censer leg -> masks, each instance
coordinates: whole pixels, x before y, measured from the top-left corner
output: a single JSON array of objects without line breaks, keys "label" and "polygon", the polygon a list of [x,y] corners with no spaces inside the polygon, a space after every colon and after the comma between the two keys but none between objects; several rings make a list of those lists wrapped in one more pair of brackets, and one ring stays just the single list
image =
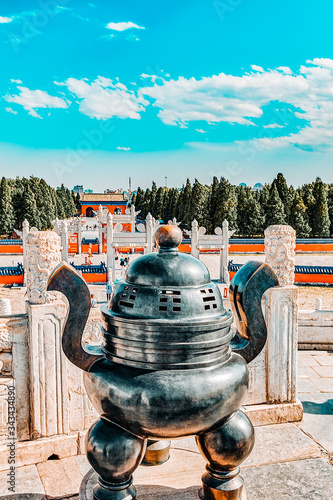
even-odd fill
[{"label": "censer leg", "polygon": [[90,428],[87,434],[86,441],[86,449],[87,459],[95,471],[99,474],[98,481],[93,491],[93,498],[96,500],[128,500],[136,498],[136,490],[132,483],[132,474],[139,465],[145,452],[146,440],[142,438],[135,436],[116,425],[102,418]]},{"label": "censer leg", "polygon": [[201,500],[240,500],[242,497],[243,485],[243,481],[239,474],[239,465],[248,457],[252,450],[254,445],[254,429],[248,417],[238,409],[220,428],[196,436],[196,442],[201,453],[208,462],[206,467],[207,471],[202,477],[203,486],[199,493]]}]

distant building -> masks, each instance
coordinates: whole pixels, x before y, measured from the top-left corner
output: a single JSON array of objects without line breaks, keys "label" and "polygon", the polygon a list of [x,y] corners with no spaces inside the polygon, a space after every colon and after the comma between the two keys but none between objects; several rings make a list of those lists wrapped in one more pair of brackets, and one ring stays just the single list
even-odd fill
[{"label": "distant building", "polygon": [[91,191],[86,190],[83,194],[81,198],[80,205],[80,213],[87,217],[93,217],[95,212],[99,211],[98,210],[100,204],[103,208],[107,208],[110,213],[115,214],[124,214],[127,206],[127,197],[124,192],[116,191],[105,193],[94,193]]},{"label": "distant building", "polygon": [[263,187],[263,184],[259,182],[255,184],[253,188],[254,190],[261,191]]},{"label": "distant building", "polygon": [[238,185],[241,187],[246,187],[246,183],[242,182]]},{"label": "distant building", "polygon": [[93,193],[93,190],[89,189],[87,189],[83,192],[89,194]]},{"label": "distant building", "polygon": [[73,191],[76,193],[81,195],[81,193],[82,195],[84,191],[83,189],[83,185],[76,185],[73,187]]}]

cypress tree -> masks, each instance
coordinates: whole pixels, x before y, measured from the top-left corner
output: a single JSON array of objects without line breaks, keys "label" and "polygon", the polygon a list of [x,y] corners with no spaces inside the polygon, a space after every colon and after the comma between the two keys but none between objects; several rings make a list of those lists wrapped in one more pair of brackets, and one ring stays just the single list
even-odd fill
[{"label": "cypress tree", "polygon": [[222,177],[220,180],[218,190],[216,210],[214,221],[214,227],[220,227],[225,219],[229,222],[229,228],[237,231],[237,198],[235,186],[232,186],[229,181]]},{"label": "cypress tree", "polygon": [[152,182],[152,187],[150,197],[150,205],[148,210],[155,218],[154,213],[156,207],[156,203],[157,187],[155,181]]},{"label": "cypress tree", "polygon": [[203,187],[196,178],[192,188],[190,205],[191,207],[191,213],[190,215],[191,223],[195,218],[198,222],[199,226],[203,226],[206,227],[209,216],[207,203],[206,190],[204,186]]},{"label": "cypress tree", "polygon": [[[136,211],[140,211],[142,212],[143,207],[144,195],[144,190],[139,187],[138,186],[135,203]],[[140,214],[140,218],[142,217],[142,213],[141,212]]]},{"label": "cypress tree", "polygon": [[242,185],[241,186],[237,186],[236,190],[237,194],[237,219],[238,233],[240,236],[244,236],[247,234],[246,225],[246,220],[248,216],[247,210],[247,206],[249,199],[250,195],[248,190]]},{"label": "cypress tree", "polygon": [[12,198],[9,186],[7,181],[5,177],[2,177],[0,188],[0,235],[10,235],[14,228],[15,224],[15,217],[14,208],[12,202]]},{"label": "cypress tree", "polygon": [[266,208],[266,226],[281,224],[286,224],[286,219],[283,204],[279,196],[277,189],[275,185],[273,185],[271,191]]},{"label": "cypress tree", "polygon": [[152,214],[155,219],[159,220],[163,219],[163,211],[164,203],[166,188],[160,187],[159,187],[156,193],[155,202],[153,209]]},{"label": "cypress tree", "polygon": [[286,180],[283,175],[282,173],[278,173],[272,184],[272,188],[274,185],[277,189],[280,198],[283,204],[286,223],[287,221],[288,223],[290,214],[291,206],[293,198],[291,196]]},{"label": "cypress tree", "polygon": [[210,207],[210,217],[211,225],[215,227],[212,228],[215,229],[216,216],[217,206],[218,194],[219,186],[219,182],[216,176],[214,176],[213,179],[212,186],[211,184],[210,204],[209,209]]},{"label": "cypress tree", "polygon": [[149,212],[150,212],[151,202],[151,192],[149,188],[147,188],[144,195],[142,206],[141,214],[143,218],[146,218]]},{"label": "cypress tree", "polygon": [[67,211],[67,216],[68,218],[73,217],[76,213],[76,208],[74,203],[73,198],[69,189],[67,188],[66,188],[65,192]]},{"label": "cypress tree", "polygon": [[328,196],[327,198],[328,202],[329,216],[331,224],[330,227],[330,232],[332,237],[333,235],[333,184],[330,184],[328,188]]},{"label": "cypress tree", "polygon": [[313,236],[318,237],[330,237],[330,222],[327,199],[327,191],[326,186],[318,176],[314,185],[313,193],[315,201],[313,215],[313,226],[312,228]]},{"label": "cypress tree", "polygon": [[296,192],[291,209],[290,224],[295,230],[298,238],[304,238],[308,237],[311,233],[311,228],[308,222],[308,219],[306,211],[306,207],[302,198],[298,192]]},{"label": "cypress tree", "polygon": [[29,184],[30,183],[26,183],[23,193],[22,200],[22,212],[23,220],[26,219],[28,220],[30,227],[35,227],[40,230],[41,228],[41,224],[37,208],[35,197],[33,192]]},{"label": "cypress tree", "polygon": [[179,199],[178,217],[177,218],[181,223],[182,227],[186,229],[190,229],[192,221],[191,218],[192,212],[191,207],[192,187],[190,182],[188,178],[186,184],[183,188],[180,194]]},{"label": "cypress tree", "polygon": [[259,236],[262,234],[262,230],[265,221],[265,217],[262,209],[259,202],[255,196],[254,197],[250,191],[245,202],[244,210],[243,231],[243,235],[248,237]]},{"label": "cypress tree", "polygon": [[303,185],[301,189],[299,191],[300,196],[301,196],[307,209],[307,216],[308,222],[311,228],[311,235],[313,235],[313,230],[312,232],[314,215],[315,203],[315,199],[313,193],[313,188],[314,184],[313,183],[311,184],[307,184]]},{"label": "cypress tree", "polygon": [[174,217],[178,218],[177,206],[178,204],[179,194],[179,190],[176,188],[170,188],[172,189],[168,189],[166,194],[163,211],[163,217],[162,217],[165,223],[167,223],[170,219],[171,221]]}]

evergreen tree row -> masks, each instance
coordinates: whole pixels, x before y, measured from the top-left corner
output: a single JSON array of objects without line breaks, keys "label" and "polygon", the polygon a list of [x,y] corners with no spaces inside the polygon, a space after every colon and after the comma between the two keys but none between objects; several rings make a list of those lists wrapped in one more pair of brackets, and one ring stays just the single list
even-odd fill
[{"label": "evergreen tree row", "polygon": [[76,214],[77,195],[72,193],[63,185],[55,190],[42,179],[33,176],[26,178],[7,179],[3,176],[0,185],[0,236],[11,236],[14,229],[21,229],[23,220],[27,219],[31,227],[35,227],[40,230],[50,229],[55,218],[63,219],[71,217]]},{"label": "evergreen tree row", "polygon": [[215,176],[211,185],[203,185],[196,178],[193,186],[188,178],[182,189],[162,187],[157,188],[156,183],[152,182],[152,188],[144,191],[139,187],[132,201],[137,210],[141,210],[140,217],[145,218],[149,212],[153,217],[166,223],[174,217],[180,222],[183,229],[190,229],[193,219],[197,220],[200,226],[204,226],[208,233],[212,233],[215,227],[221,226],[223,219],[228,220],[231,229],[235,230],[235,235],[242,237],[262,237],[267,226],[277,224],[289,224],[295,229],[298,238],[317,237],[328,237],[333,236],[333,184],[325,184],[319,177],[313,182],[296,189],[292,186],[288,186],[283,174],[279,173],[272,184],[265,184],[260,191],[244,185],[235,186],[223,177],[219,180]]}]

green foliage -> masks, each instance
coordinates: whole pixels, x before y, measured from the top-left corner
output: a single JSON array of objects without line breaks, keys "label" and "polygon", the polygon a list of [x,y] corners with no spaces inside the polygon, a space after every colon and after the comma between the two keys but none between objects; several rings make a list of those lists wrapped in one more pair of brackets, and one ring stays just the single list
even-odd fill
[{"label": "green foliage", "polygon": [[303,200],[300,194],[296,191],[294,198],[291,209],[290,222],[291,226],[295,229],[297,237],[300,238],[305,238],[310,236],[311,232],[311,228],[308,222],[307,210]]},{"label": "green foliage", "polygon": [[273,183],[268,201],[266,205],[266,226],[273,225],[286,224],[286,218],[283,204],[278,192],[277,188]]},{"label": "green foliage", "polygon": [[52,228],[52,224],[56,217],[62,219],[72,217],[77,211],[75,204],[78,200],[68,189],[62,186],[56,190],[50,186],[42,179],[32,176],[30,178],[2,179],[0,187],[0,235],[10,235],[13,229],[21,229],[23,220],[27,219],[30,225],[40,230],[44,230]]},{"label": "green foliage", "polygon": [[14,207],[13,207],[11,190],[5,177],[2,177],[0,188],[0,234],[5,235],[10,235],[14,228],[15,224],[15,218]]},{"label": "green foliage", "polygon": [[278,173],[272,184],[272,189],[274,185],[277,190],[279,196],[282,202],[284,210],[286,223],[288,223],[290,215],[292,202],[293,202],[293,198],[292,193],[282,173]]},{"label": "green foliage", "polygon": [[318,176],[314,184],[313,190],[313,194],[315,202],[313,208],[313,221],[312,230],[313,236],[318,237],[330,237],[330,227],[331,223],[330,221],[328,205],[327,198],[327,187]]},{"label": "green foliage", "polygon": [[192,217],[192,208],[191,204],[192,196],[192,187],[188,178],[186,184],[183,188],[180,194],[178,202],[178,211],[177,218],[181,224],[182,228],[189,229],[191,228],[192,220],[191,215]]}]

